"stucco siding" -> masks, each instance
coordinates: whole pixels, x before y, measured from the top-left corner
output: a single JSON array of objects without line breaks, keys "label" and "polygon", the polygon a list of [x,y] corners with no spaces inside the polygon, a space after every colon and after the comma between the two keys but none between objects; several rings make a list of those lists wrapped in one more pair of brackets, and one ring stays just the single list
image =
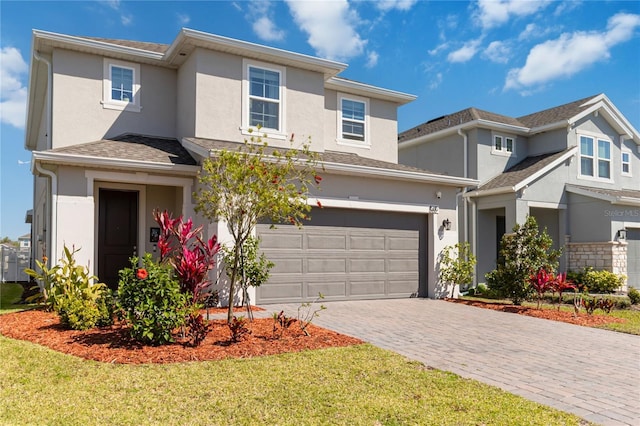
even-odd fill
[{"label": "stucco siding", "polygon": [[182,66],[178,69],[177,74],[176,114],[177,112],[176,123],[176,136],[180,138],[185,137],[195,137],[196,119],[196,61],[197,55],[190,55]]},{"label": "stucco siding", "polygon": [[[154,210],[162,211],[167,210],[175,217],[180,217],[182,209],[181,202],[179,206],[176,199],[177,192],[177,188],[168,186],[148,185],[146,188],[146,210],[144,214],[147,220],[147,225],[144,231],[144,250],[148,253],[152,253],[156,258],[159,254],[157,248],[157,244],[150,242],[150,228],[159,226],[155,221],[153,217]],[[183,219],[188,221],[188,218]]]},{"label": "stucco siding", "polygon": [[[561,151],[567,149],[568,144],[567,133],[566,129],[558,129],[534,135],[528,139],[528,156],[534,156],[548,153]],[[526,138],[519,138],[518,141]],[[517,148],[520,148],[519,144]]]},{"label": "stucco siding", "polygon": [[[568,179],[570,167],[565,160],[565,162],[533,182],[531,182],[522,195],[522,199],[529,201],[555,203],[566,203],[565,183]],[[571,159],[571,162],[576,161]]]},{"label": "stucco siding", "polygon": [[[631,174],[627,176],[620,174],[620,187],[623,189],[640,190],[640,146],[631,140],[625,140],[621,145],[621,149],[625,149],[630,155],[631,162],[630,167]],[[620,164],[619,170],[622,171],[622,164]],[[621,153],[619,157],[621,160]]]},{"label": "stucco siding", "polygon": [[52,119],[53,147],[56,148],[108,138],[127,132],[173,137],[175,134],[176,74],[174,70],[141,64],[139,73],[140,89],[139,95],[141,108],[139,112],[115,110],[103,107],[103,84],[104,64],[103,57],[57,49],[53,55],[53,108],[55,112]]},{"label": "stucco siding", "polygon": [[484,129],[480,129],[472,135],[477,143],[478,164],[481,165],[478,169],[478,179],[482,183],[487,181],[523,160],[527,156],[526,145],[523,144],[522,153],[518,141],[516,137],[516,149],[515,155],[504,155],[492,153],[493,139],[493,135],[498,135],[510,137],[515,137],[515,136],[504,133],[494,132]]},{"label": "stucco siding", "polygon": [[580,242],[611,241],[611,220],[610,211],[613,209],[610,203],[592,198],[583,196],[577,194],[569,193],[568,198],[569,203],[568,210],[568,221],[569,225],[568,230],[571,242]]},{"label": "stucco siding", "polygon": [[464,177],[464,163],[462,160],[464,153],[464,143],[463,139],[460,135],[454,134],[441,139],[428,142],[401,149],[398,153],[399,163],[439,173],[445,173],[452,176]]}]

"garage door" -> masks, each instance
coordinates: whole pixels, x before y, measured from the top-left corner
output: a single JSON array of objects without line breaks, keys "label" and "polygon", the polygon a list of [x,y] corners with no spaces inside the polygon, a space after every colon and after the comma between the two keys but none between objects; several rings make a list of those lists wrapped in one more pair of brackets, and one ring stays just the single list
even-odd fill
[{"label": "garage door", "polygon": [[627,229],[627,240],[628,244],[627,249],[627,265],[628,287],[635,287],[636,289],[640,289],[640,229]]},{"label": "garage door", "polygon": [[267,303],[312,301],[321,293],[328,300],[397,298],[426,293],[426,215],[419,215],[323,208],[312,211],[312,221],[301,229],[288,225],[279,225],[274,230],[267,224],[258,225],[257,233],[261,240],[261,249],[274,264],[269,281],[257,289],[257,303]]}]

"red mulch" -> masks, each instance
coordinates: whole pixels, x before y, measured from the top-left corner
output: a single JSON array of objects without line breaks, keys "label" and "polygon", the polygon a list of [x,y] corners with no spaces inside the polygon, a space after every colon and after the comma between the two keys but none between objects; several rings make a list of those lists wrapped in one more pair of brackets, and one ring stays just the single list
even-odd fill
[{"label": "red mulch", "polygon": [[231,333],[224,320],[211,320],[212,329],[202,344],[196,348],[179,341],[171,344],[159,346],[147,346],[139,344],[130,337],[129,330],[121,324],[84,331],[67,330],[60,323],[57,314],[40,310],[30,310],[15,313],[5,314],[0,317],[0,334],[11,338],[29,341],[70,355],[102,362],[124,364],[165,363],[212,360],[231,358],[244,358],[332,347],[348,346],[362,343],[361,340],[312,325],[307,328],[311,336],[305,336],[297,322],[292,325],[277,339],[273,334],[273,319],[256,319],[247,326],[253,331],[246,339],[236,343],[230,342]]},{"label": "red mulch", "polygon": [[551,320],[592,327],[610,323],[623,323],[627,320],[606,315],[589,315],[585,312],[579,312],[576,316],[573,312],[559,311],[556,309],[541,309],[525,307],[521,306],[464,299],[446,299],[450,302],[463,304],[483,308],[529,316]]}]

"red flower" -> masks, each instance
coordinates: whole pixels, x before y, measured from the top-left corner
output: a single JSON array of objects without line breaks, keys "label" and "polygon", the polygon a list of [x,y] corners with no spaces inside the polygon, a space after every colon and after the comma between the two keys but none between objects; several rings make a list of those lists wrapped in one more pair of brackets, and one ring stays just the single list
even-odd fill
[{"label": "red flower", "polygon": [[141,268],[137,270],[137,278],[141,280],[143,280],[147,278],[148,277],[148,273],[145,268]]},{"label": "red flower", "polygon": [[323,208],[323,207],[320,201],[318,199],[317,201],[317,205],[319,208]]},{"label": "red flower", "polygon": [[315,175],[314,177],[316,184],[320,184],[321,180],[322,182],[322,177],[318,175]]}]

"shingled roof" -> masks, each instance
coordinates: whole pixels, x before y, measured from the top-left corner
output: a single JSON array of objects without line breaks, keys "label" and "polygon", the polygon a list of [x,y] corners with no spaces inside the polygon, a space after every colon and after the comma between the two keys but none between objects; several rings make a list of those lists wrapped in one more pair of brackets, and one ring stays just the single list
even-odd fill
[{"label": "shingled roof", "polygon": [[177,165],[198,165],[176,138],[166,138],[133,134],[124,134],[114,138],[54,149],[49,152],[65,154],[116,159],[134,160]]},{"label": "shingled roof", "polygon": [[[320,154],[320,160],[321,162],[351,165],[393,170],[403,171],[433,175],[441,175],[441,173],[432,172],[422,169],[409,166],[362,157],[356,154],[343,153],[332,151],[326,151]],[[187,140],[207,150],[236,150],[244,144],[242,143],[210,139],[198,138],[184,138]]]},{"label": "shingled roof", "polygon": [[525,158],[524,160],[497,176],[478,188],[478,191],[482,191],[499,188],[512,188],[516,186],[521,182],[552,163],[574,148],[570,148],[559,152],[549,153]]},{"label": "shingled roof", "polygon": [[567,189],[571,190],[573,188],[583,191],[589,192],[595,195],[601,195],[609,197],[622,198],[632,198],[640,201],[640,190],[628,190],[630,189],[617,190],[602,188],[591,187],[576,185],[567,185]]},{"label": "shingled roof", "polygon": [[168,44],[164,44],[147,42],[141,42],[128,40],[114,39],[94,37],[82,36],[81,38],[112,44],[127,47],[159,53],[165,53],[169,46]]},{"label": "shingled roof", "polygon": [[457,112],[433,119],[412,128],[399,134],[398,139],[399,142],[410,140],[447,129],[456,127],[466,123],[479,120],[528,129],[539,127],[569,119],[591,106],[590,104],[584,105],[589,101],[596,97],[594,96],[585,98],[538,112],[520,117],[516,118],[490,112],[471,107]]}]

